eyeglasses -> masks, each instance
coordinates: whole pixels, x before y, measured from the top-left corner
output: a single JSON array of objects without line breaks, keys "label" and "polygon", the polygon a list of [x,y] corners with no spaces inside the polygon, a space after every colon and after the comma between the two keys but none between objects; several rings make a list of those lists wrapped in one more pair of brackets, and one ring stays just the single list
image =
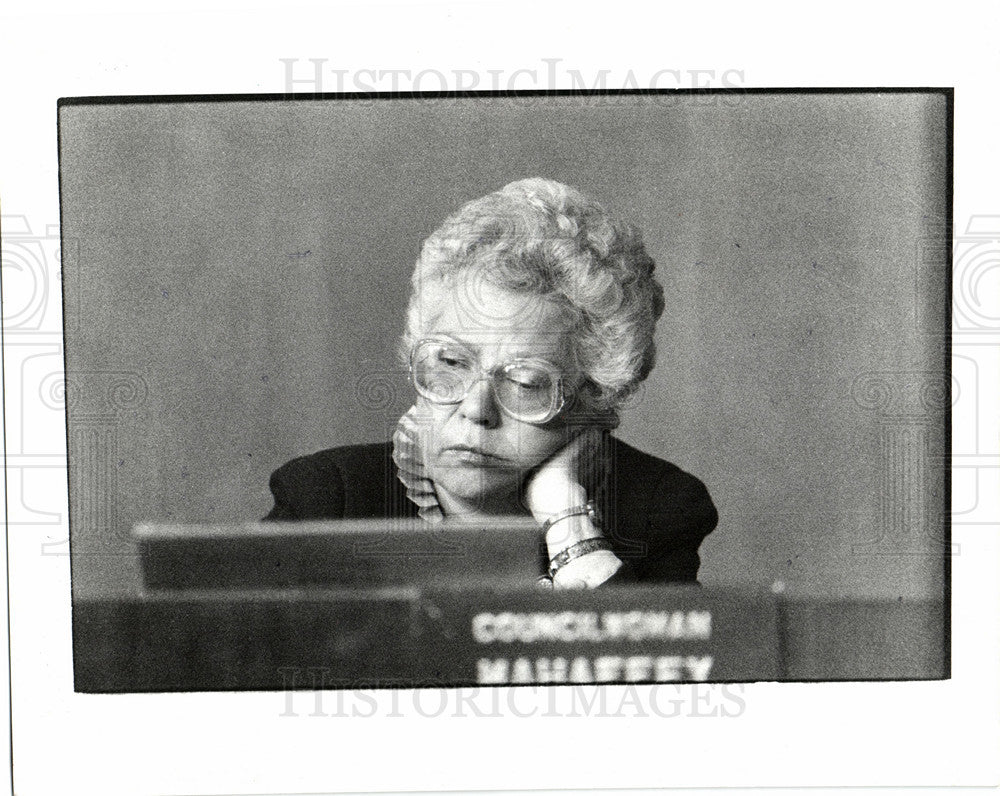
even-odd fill
[{"label": "eyeglasses", "polygon": [[477,382],[484,376],[488,377],[498,406],[512,418],[532,424],[541,424],[552,420],[564,407],[563,376],[559,369],[545,360],[530,358],[518,358],[484,371],[481,367],[476,356],[457,342],[427,337],[417,342],[410,352],[410,374],[413,385],[420,395],[437,404],[455,404],[463,401]]}]

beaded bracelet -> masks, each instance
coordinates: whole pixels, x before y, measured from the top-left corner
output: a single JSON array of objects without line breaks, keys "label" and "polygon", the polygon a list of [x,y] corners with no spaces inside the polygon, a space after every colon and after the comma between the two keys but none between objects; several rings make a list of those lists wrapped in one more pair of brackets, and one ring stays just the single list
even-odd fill
[{"label": "beaded bracelet", "polygon": [[549,578],[553,579],[558,571],[572,560],[600,550],[612,551],[614,546],[604,537],[597,537],[584,540],[573,545],[562,551],[551,559],[548,574]]}]

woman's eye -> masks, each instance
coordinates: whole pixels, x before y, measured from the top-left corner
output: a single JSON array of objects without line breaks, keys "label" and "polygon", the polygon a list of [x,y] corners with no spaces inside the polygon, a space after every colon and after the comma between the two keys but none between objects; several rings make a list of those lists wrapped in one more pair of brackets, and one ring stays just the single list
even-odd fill
[{"label": "woman's eye", "polygon": [[468,367],[468,360],[460,356],[453,355],[446,352],[441,352],[437,358],[438,362],[448,368],[463,368]]}]

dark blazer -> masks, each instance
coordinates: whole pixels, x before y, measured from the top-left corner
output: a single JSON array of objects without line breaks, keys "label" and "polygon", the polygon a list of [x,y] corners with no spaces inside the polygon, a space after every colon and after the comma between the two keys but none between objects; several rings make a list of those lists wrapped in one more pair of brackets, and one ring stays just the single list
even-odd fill
[{"label": "dark blazer", "polygon": [[[698,479],[666,461],[637,450],[612,436],[609,447],[609,488],[601,510],[603,531],[618,556],[629,566],[630,580],[658,582],[696,581],[700,563],[698,549],[703,538],[715,528],[718,515],[706,488]],[[294,459],[274,471],[269,480],[275,503],[266,520],[417,517],[417,507],[405,497],[405,488],[398,478],[390,443],[338,447]],[[539,574],[543,574],[548,562],[541,544]]]}]

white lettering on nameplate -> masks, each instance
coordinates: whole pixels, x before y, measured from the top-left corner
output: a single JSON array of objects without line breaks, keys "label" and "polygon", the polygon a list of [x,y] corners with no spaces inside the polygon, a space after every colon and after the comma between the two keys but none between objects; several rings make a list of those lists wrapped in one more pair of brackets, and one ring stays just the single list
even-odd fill
[{"label": "white lettering on nameplate", "polygon": [[475,641],[482,644],[498,643],[573,642],[708,640],[711,635],[712,616],[709,611],[636,611],[625,612],[581,612],[575,611],[518,613],[512,612],[476,614],[472,620],[472,631]]},{"label": "white lettering on nameplate", "polygon": [[593,658],[578,656],[569,660],[563,657],[515,658],[480,658],[477,663],[477,682],[481,684],[543,683],[652,682],[702,682],[708,680],[713,662],[712,656],[633,655],[629,656],[604,655]]}]

